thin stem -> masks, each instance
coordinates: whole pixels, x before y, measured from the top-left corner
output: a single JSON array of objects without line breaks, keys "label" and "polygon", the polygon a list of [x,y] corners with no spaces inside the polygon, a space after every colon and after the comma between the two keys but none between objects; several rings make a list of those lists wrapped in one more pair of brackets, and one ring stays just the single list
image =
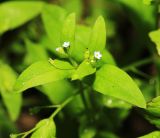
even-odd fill
[{"label": "thin stem", "polygon": [[79,66],[78,65],[71,57],[68,57],[69,60],[71,64],[75,67]]},{"label": "thin stem", "polygon": [[136,68],[147,64],[153,61],[153,58],[147,58],[142,60],[141,60],[137,62],[133,63],[130,65],[121,69],[125,70],[123,71],[128,71],[134,69],[132,68]]},{"label": "thin stem", "polygon": [[48,106],[39,106],[31,108],[30,109],[29,111],[33,114],[37,113],[41,110],[45,108],[57,108],[61,106],[59,105],[52,105]]},{"label": "thin stem", "polygon": [[54,118],[66,105],[74,99],[75,95],[74,95],[70,97],[63,102],[59,107],[59,108],[56,109],[53,113],[54,114],[51,114],[50,118]]},{"label": "thin stem", "polygon": [[80,82],[80,92],[83,103],[86,109],[86,111],[89,111],[89,109],[86,98],[84,92],[84,90],[82,82]]}]

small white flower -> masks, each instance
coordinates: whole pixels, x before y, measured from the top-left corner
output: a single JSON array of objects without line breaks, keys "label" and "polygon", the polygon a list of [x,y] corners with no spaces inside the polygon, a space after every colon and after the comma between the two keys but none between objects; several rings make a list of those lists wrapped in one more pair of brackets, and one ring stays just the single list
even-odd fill
[{"label": "small white flower", "polygon": [[57,47],[56,50],[58,53],[60,51],[61,47]]},{"label": "small white flower", "polygon": [[64,42],[62,46],[66,48],[70,46],[70,42]]},{"label": "small white flower", "polygon": [[97,59],[101,59],[102,57],[102,53],[101,55],[100,51],[95,51],[94,53],[94,57]]}]

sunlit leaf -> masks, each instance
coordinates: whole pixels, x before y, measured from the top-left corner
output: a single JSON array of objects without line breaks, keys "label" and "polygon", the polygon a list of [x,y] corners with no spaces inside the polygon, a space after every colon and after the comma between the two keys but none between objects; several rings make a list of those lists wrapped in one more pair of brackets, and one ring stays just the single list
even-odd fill
[{"label": "sunlit leaf", "polygon": [[101,69],[97,71],[96,75],[96,79],[94,83],[94,89],[99,92],[105,95],[107,95],[115,97],[120,99],[137,106],[143,108],[147,107],[146,106],[146,103],[144,98],[140,90],[136,84],[131,78],[128,74],[123,71],[115,66],[105,64],[107,65],[102,66],[102,68]]},{"label": "sunlit leaf", "polygon": [[55,138],[56,132],[56,128],[55,124],[52,119],[43,119],[45,120],[41,120],[36,126],[37,130],[32,134],[31,138]]},{"label": "sunlit leaf", "polygon": [[61,40],[61,44],[65,43],[63,42],[68,42],[70,43],[69,52],[71,54],[72,54],[75,44],[75,30],[76,24],[75,13],[70,13],[72,14],[69,14],[67,18],[64,20],[62,29]]},{"label": "sunlit leaf", "polygon": [[61,34],[63,23],[65,19],[66,15],[66,11],[63,9],[55,5],[52,5],[46,4],[43,10],[42,14],[42,18],[44,25],[46,31],[49,37],[53,44],[53,49],[55,49],[57,47],[61,46]]},{"label": "sunlit leaf", "polygon": [[73,74],[72,76],[72,80],[81,79],[86,76],[93,74],[96,70],[96,68],[92,67],[92,66],[89,62],[85,60],[85,61],[82,62]]},{"label": "sunlit leaf", "polygon": [[49,83],[55,81],[62,80],[62,79],[70,77],[70,74],[71,76],[73,70],[68,70],[58,69],[56,68],[51,64],[47,61],[41,61],[37,62],[28,67],[27,69],[22,72],[22,73],[18,78],[15,84],[14,89],[17,92],[21,92],[29,88],[44,84]]},{"label": "sunlit leaf", "polygon": [[89,46],[88,47],[91,52],[97,51],[101,51],[105,48],[106,38],[106,31],[105,22],[102,16],[99,16],[101,17],[97,17],[99,18],[97,19],[93,28],[92,31],[90,38]]}]

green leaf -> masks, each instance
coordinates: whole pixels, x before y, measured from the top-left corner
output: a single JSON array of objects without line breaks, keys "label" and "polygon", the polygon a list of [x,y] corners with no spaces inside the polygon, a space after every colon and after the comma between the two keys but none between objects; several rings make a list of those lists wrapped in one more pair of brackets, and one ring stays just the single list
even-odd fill
[{"label": "green leaf", "polygon": [[13,2],[7,2],[0,4],[0,34],[5,32],[6,31],[13,29],[21,25],[22,25],[36,16],[40,13],[43,7],[44,2],[30,2],[32,1],[26,2],[22,1],[18,2],[19,1],[15,1]]},{"label": "green leaf", "polygon": [[26,70],[24,70],[17,80],[15,84],[14,89],[17,92],[21,92],[29,88],[44,84],[55,81],[62,80],[62,79],[70,77],[73,71],[74,70],[63,70],[55,68],[54,66],[47,61],[41,61],[37,62],[28,67]]},{"label": "green leaf", "polygon": [[107,64],[103,66],[99,69],[96,74],[96,78],[94,84],[94,89],[99,92],[105,95],[113,96],[114,97],[120,99],[137,106],[143,108],[147,107],[146,106],[146,103],[144,98],[140,90],[136,84],[129,75],[122,70],[118,68],[117,67],[112,65],[107,65]]},{"label": "green leaf", "polygon": [[[144,23],[145,21],[148,25],[149,24],[153,26],[156,23],[154,19],[155,19],[156,16],[154,15],[155,7],[153,6],[148,6],[144,5],[142,0],[119,0],[119,2],[123,4],[127,7],[128,7],[126,11],[128,11],[127,15],[128,14],[131,18],[132,17],[131,19],[134,24],[136,25],[137,29],[143,29],[143,27],[145,27],[143,22],[142,24],[139,22],[136,21],[141,18],[141,21],[142,19]],[[136,14],[138,16],[133,16]],[[145,29],[146,31],[146,28]]]},{"label": "green leaf", "polygon": [[49,59],[49,61],[55,68],[63,70],[71,70],[76,68],[74,67],[70,64],[70,63],[66,61],[60,60],[54,59],[56,60]]},{"label": "green leaf", "polygon": [[106,31],[105,22],[102,16],[100,16],[96,21],[94,26],[92,30],[91,36],[90,38],[89,47],[88,47],[91,52],[97,51],[101,51],[105,48],[106,38]]},{"label": "green leaf", "polygon": [[26,44],[27,52],[25,59],[25,63],[28,65],[29,64],[31,64],[38,61],[43,60],[47,60],[48,58],[47,52],[45,50],[40,44],[33,43],[29,40],[26,40]]},{"label": "green leaf", "polygon": [[153,99],[152,100],[152,101],[147,104],[147,109],[146,110],[151,114],[155,116],[160,116],[160,107],[159,109],[160,105],[160,96],[157,97]]},{"label": "green leaf", "polygon": [[160,54],[160,38],[159,40],[160,36],[160,29],[158,30],[156,30],[149,33],[149,36],[152,42],[154,42],[156,45],[156,49],[157,49],[159,56]]},{"label": "green leaf", "polygon": [[80,134],[80,138],[93,138],[96,134],[96,129],[92,127],[87,127],[89,128],[84,128],[84,130],[81,130]]},{"label": "green leaf", "polygon": [[55,124],[52,119],[43,119],[45,120],[41,120],[36,126],[37,130],[32,134],[31,138],[55,138],[56,132],[56,128]]},{"label": "green leaf", "polygon": [[77,69],[72,76],[72,80],[81,79],[85,77],[86,76],[93,74],[96,70],[96,68],[92,67],[93,66],[89,63],[91,62],[89,62],[85,60],[86,61],[84,61],[79,65]]},{"label": "green leaf", "polygon": [[99,67],[105,64],[117,65],[116,64],[116,63],[112,55],[111,55],[109,51],[105,50],[103,50],[102,53],[102,59],[97,61],[96,66],[97,67]]},{"label": "green leaf", "polygon": [[91,28],[87,26],[79,25],[77,25],[76,29],[75,42],[75,46],[71,56],[77,61],[80,62],[84,60],[84,54],[86,50],[88,47],[89,41],[91,30]]},{"label": "green leaf", "polygon": [[151,5],[151,2],[154,0],[143,0],[143,3],[146,5]]},{"label": "green leaf", "polygon": [[144,136],[138,138],[159,138],[160,136],[160,131],[155,131],[153,132],[148,134]]},{"label": "green leaf", "polygon": [[79,19],[81,17],[83,10],[83,2],[80,0],[62,0],[63,5],[62,5],[69,13],[73,12],[77,13],[75,14],[78,15]]},{"label": "green leaf", "polygon": [[56,81],[48,84],[43,85],[41,90],[42,90],[43,93],[49,98],[52,103],[57,104],[61,104],[61,103],[72,95],[73,95],[74,89],[74,88],[69,81],[65,80],[58,80],[60,81]]},{"label": "green leaf", "polygon": [[55,48],[61,46],[61,34],[63,23],[65,19],[66,15],[66,11],[63,9],[55,5],[52,5],[46,4],[44,7],[42,14],[42,18],[44,25],[46,31],[49,37],[53,44],[53,49],[57,49]]},{"label": "green leaf", "polygon": [[16,76],[17,77],[15,72],[13,71],[11,67],[6,64],[2,63],[0,63],[0,92],[2,96],[3,101],[12,120],[16,120],[19,115],[21,106],[22,104],[22,99],[21,94],[15,94],[11,93],[13,92],[13,86],[16,80]]},{"label": "green leaf", "polygon": [[61,44],[63,44],[65,42],[70,42],[70,48],[69,50],[70,54],[71,54],[73,50],[75,45],[74,40],[75,42],[75,32],[76,24],[75,13],[72,13],[68,15],[68,16],[64,21],[62,29],[61,40]]}]

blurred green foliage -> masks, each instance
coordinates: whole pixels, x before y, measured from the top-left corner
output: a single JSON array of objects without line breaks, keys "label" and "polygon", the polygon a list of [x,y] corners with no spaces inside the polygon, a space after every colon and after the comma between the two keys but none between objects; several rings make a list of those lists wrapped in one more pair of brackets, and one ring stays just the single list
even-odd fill
[{"label": "blurred green foliage", "polygon": [[[159,138],[159,117],[160,113],[159,108],[160,93],[159,78],[160,65],[159,50],[159,15],[159,0],[54,0],[32,0],[26,1],[4,0],[0,4],[0,102],[0,137],[7,138],[12,133],[18,133],[11,136],[12,138],[30,136],[33,138],[43,137],[44,138],[106,138],[133,138],[149,134],[140,138]],[[133,111],[143,118],[150,126],[154,125],[155,132],[148,134],[152,130],[149,129],[137,134],[127,131],[129,126],[125,124],[129,117],[134,115]],[[34,128],[25,129],[26,132],[21,133],[23,125],[19,122],[23,121],[22,115],[30,108],[41,104],[42,108],[37,115],[39,122]],[[102,56],[101,60],[96,59],[93,53],[96,51],[100,52]],[[62,48],[63,42],[70,42],[69,49]],[[47,110],[48,103],[53,107]],[[60,52],[55,49],[61,47]],[[22,99],[22,91],[25,91]],[[145,124],[141,127],[145,128]]]}]

